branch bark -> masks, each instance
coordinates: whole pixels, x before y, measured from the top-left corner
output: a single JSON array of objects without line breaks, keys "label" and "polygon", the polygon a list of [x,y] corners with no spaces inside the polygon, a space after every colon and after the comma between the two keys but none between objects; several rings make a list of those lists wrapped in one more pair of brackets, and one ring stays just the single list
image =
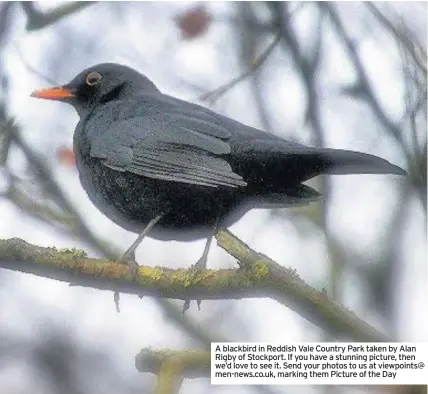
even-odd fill
[{"label": "branch bark", "polygon": [[267,257],[252,250],[228,231],[222,230],[216,236],[219,246],[238,259],[239,269],[228,269],[197,271],[192,267],[188,269],[172,269],[161,267],[141,266],[136,277],[131,275],[127,266],[105,259],[88,258],[83,250],[60,250],[36,246],[19,239],[0,240],[0,267],[63,281],[70,282],[74,285],[116,291],[125,293],[186,300],[231,299],[269,297],[290,308],[300,315],[338,338],[369,342],[374,341],[389,341],[390,339],[348,310],[328,297],[325,291],[319,291],[305,283],[294,270],[283,267]]},{"label": "branch bark", "polygon": [[201,350],[172,350],[154,351],[150,349],[144,349],[135,357],[135,363],[136,367],[139,372],[149,372],[157,375],[158,379],[155,394],[173,394],[178,393],[184,378],[188,379],[210,377],[210,367],[211,365],[210,352]]}]

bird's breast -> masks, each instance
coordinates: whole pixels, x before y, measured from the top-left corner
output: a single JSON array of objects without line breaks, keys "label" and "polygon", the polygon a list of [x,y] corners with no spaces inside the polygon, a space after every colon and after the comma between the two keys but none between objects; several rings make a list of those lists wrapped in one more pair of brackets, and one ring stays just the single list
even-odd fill
[{"label": "bird's breast", "polygon": [[75,145],[76,163],[81,183],[89,198],[100,211],[111,220],[123,228],[133,232],[141,232],[148,222],[160,214],[165,213],[164,218],[150,231],[150,236],[157,239],[170,240],[189,241],[206,237],[210,232],[219,214],[224,215],[236,208],[238,198],[228,190],[161,180],[145,177],[128,172],[118,171],[105,166],[101,159],[90,157],[87,141],[83,138]]}]

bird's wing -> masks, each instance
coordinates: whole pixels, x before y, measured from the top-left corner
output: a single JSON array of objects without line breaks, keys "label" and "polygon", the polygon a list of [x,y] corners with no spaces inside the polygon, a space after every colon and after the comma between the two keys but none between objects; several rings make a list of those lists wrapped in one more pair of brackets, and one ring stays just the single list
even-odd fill
[{"label": "bird's wing", "polygon": [[116,122],[104,133],[92,139],[90,156],[102,159],[104,165],[119,171],[127,171],[140,175],[152,178],[213,187],[221,186],[234,188],[247,185],[241,176],[235,173],[223,155],[230,153],[230,146],[227,141],[230,137],[228,130],[221,126],[208,120],[172,112],[131,118],[126,120]]}]

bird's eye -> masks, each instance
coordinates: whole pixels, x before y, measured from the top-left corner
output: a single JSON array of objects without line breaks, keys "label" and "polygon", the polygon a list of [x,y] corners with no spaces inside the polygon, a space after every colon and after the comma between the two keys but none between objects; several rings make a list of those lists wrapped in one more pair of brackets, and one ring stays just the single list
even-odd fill
[{"label": "bird's eye", "polygon": [[86,78],[86,84],[90,86],[96,85],[102,78],[102,76],[100,73],[96,72],[92,72],[88,74]]}]

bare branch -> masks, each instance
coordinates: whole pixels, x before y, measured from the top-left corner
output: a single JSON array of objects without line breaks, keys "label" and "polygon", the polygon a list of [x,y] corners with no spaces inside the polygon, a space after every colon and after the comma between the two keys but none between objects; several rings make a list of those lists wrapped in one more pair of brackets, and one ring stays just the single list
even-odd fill
[{"label": "bare branch", "polygon": [[240,82],[244,80],[250,76],[262,66],[268,58],[271,53],[280,40],[280,36],[281,35],[277,34],[272,42],[259,57],[255,59],[255,60],[249,69],[242,74],[216,89],[199,96],[198,100],[203,101],[208,101],[212,104],[228,91],[238,84]]},{"label": "bare branch", "polygon": [[[277,301],[293,310],[308,320],[335,336],[350,336],[355,340],[362,341],[366,338],[378,338],[373,340],[386,341],[387,337],[360,319],[353,313],[329,298],[324,290],[319,291],[306,284],[297,274],[294,270],[285,268],[265,256],[254,251],[228,231],[222,230],[216,235],[218,245],[234,257],[238,259],[241,269],[246,269],[250,266],[254,269],[258,264],[262,271],[265,267],[269,273],[269,288],[277,295],[273,296]],[[279,290],[279,295],[275,292]]]},{"label": "bare branch", "polygon": [[[250,67],[243,73],[229,82],[212,91],[206,93],[198,97],[197,100],[204,101],[208,101],[211,105],[223,95],[235,86],[240,82],[246,79],[253,74],[263,65],[270,55],[275,47],[279,42],[281,38],[280,32],[277,32],[273,41],[272,42],[259,57],[255,59]],[[293,10],[288,13],[287,18],[288,19],[297,12],[304,6],[304,3],[299,3]],[[262,24],[258,24],[266,30],[271,31],[277,31],[275,25],[268,28]],[[248,18],[248,23],[255,25],[253,20],[252,23]]]},{"label": "bare branch", "polygon": [[42,12],[35,8],[34,2],[30,1],[24,1],[20,3],[22,7],[27,16],[27,30],[37,30],[53,24],[63,18],[68,16],[89,6],[95,3],[95,1],[79,1],[63,4],[52,10],[46,12]]},{"label": "bare branch", "polygon": [[21,136],[17,126],[13,125],[11,134],[13,142],[21,149],[29,163],[32,170],[46,194],[51,197],[64,212],[64,217],[71,217],[76,219],[70,227],[72,233],[77,235],[98,252],[110,258],[117,258],[116,254],[108,245],[97,238],[90,230],[83,220],[81,216],[55,181],[51,170],[47,164],[37,155]]},{"label": "bare branch", "polygon": [[69,235],[70,229],[78,227],[78,223],[75,217],[65,215],[62,210],[53,208],[50,205],[41,203],[24,191],[23,191],[19,185],[21,183],[16,177],[8,189],[5,195],[15,206],[34,218],[42,221],[52,226],[57,230],[66,231]]},{"label": "bare branch", "polygon": [[13,122],[11,121],[7,121],[3,124],[0,123],[0,167],[5,166],[9,153],[10,147],[11,147],[13,127]]},{"label": "bare branch", "polygon": [[54,86],[58,85],[58,82],[54,80],[48,76],[39,71],[30,64],[25,57],[20,49],[17,45],[15,45],[15,49],[21,62],[25,69],[36,76]]},{"label": "bare branch", "polygon": [[387,31],[391,33],[395,38],[406,50],[410,55],[415,63],[426,76],[427,74],[427,63],[426,65],[427,54],[425,48],[420,44],[408,27],[404,25],[398,26],[394,25],[376,6],[373,2],[364,2],[365,5]]},{"label": "bare branch", "polygon": [[318,5],[326,10],[329,17],[338,34],[342,39],[350,57],[358,76],[358,85],[360,91],[364,92],[364,96],[376,116],[389,134],[393,136],[398,142],[402,143],[402,138],[401,131],[398,126],[391,122],[386,115],[377,99],[372,86],[368,79],[365,69],[358,55],[356,45],[354,44],[346,31],[340,18],[336,12],[333,5],[327,2]]},{"label": "bare branch", "polygon": [[216,236],[219,246],[238,259],[239,269],[208,270],[195,273],[194,268],[173,270],[168,268],[144,266],[140,267],[136,277],[131,275],[126,265],[103,259],[87,258],[84,251],[68,250],[60,251],[54,248],[44,248],[32,245],[18,239],[0,241],[0,267],[33,274],[62,281],[71,282],[75,285],[140,295],[147,295],[185,300],[230,299],[269,297],[290,308],[303,317],[337,337],[350,337],[358,341],[386,341],[387,337],[359,318],[353,313],[330,299],[324,291],[318,291],[304,282],[293,270],[285,268],[263,255],[255,252],[229,232],[222,230]]},{"label": "bare branch", "polygon": [[[288,20],[280,17],[278,22],[283,46],[285,50],[290,53],[296,69],[300,76],[306,89],[307,105],[307,113],[306,118],[311,124],[316,142],[316,145],[321,146],[323,145],[323,138],[324,140],[318,105],[318,98],[316,84],[316,76],[317,56],[309,60],[303,55],[297,38]],[[271,5],[278,15],[282,14],[283,7],[287,7],[287,3],[277,2],[279,3],[272,2]]]},{"label": "bare branch", "polygon": [[149,372],[155,374],[159,374],[160,371],[168,366],[173,368],[175,372],[188,379],[204,377],[209,377],[210,375],[211,356],[209,351],[199,350],[162,350],[154,351],[151,349],[142,349],[136,357],[135,362],[136,367],[139,372]]}]

